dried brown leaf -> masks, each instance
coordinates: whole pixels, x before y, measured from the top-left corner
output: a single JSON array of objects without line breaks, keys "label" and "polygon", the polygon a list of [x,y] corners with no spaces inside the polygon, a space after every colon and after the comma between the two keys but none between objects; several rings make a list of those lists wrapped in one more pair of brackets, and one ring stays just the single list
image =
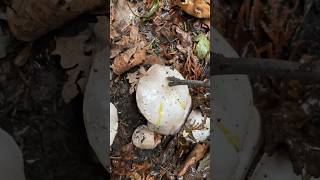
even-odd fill
[{"label": "dried brown leaf", "polygon": [[[143,63],[146,58],[146,50],[145,48],[137,50],[136,49],[139,49],[136,47],[134,47],[117,56],[114,61],[112,65],[113,72],[118,75],[119,75],[129,70],[134,67]],[[134,51],[135,49],[136,51]]]},{"label": "dried brown leaf", "polygon": [[204,0],[188,0],[184,1],[178,0],[178,5],[180,6],[182,10],[188,14],[198,18],[210,18],[210,5]]},{"label": "dried brown leaf", "polygon": [[[63,68],[70,69],[66,71],[68,78],[63,88],[62,95],[65,102],[68,103],[79,93],[78,85],[82,92],[83,92],[92,62],[93,58],[93,55],[89,56],[85,55],[85,50],[89,51],[88,50],[88,46],[94,48],[94,46],[91,46],[88,42],[92,36],[92,31],[88,30],[85,30],[75,37],[61,37],[57,38],[56,43],[56,48],[53,54],[57,54],[61,56],[61,60],[60,63]],[[81,77],[79,77],[81,73]]]},{"label": "dried brown leaf", "polygon": [[130,84],[130,86],[129,93],[131,94],[136,91],[137,85],[138,83],[140,78],[146,74],[147,72],[143,66],[141,66],[139,70],[133,73],[129,73],[127,74],[127,78]]},{"label": "dried brown leaf", "polygon": [[[112,26],[117,32],[121,34],[130,28],[130,26],[133,22],[134,21],[140,19],[132,13],[135,12],[136,14],[140,14],[137,11],[138,3],[136,4],[130,3],[126,0],[116,0],[118,1],[113,0],[111,6],[111,12],[112,18],[111,16],[112,22]],[[130,5],[131,9],[129,7]]]},{"label": "dried brown leaf", "polygon": [[[113,62],[112,67],[114,73],[118,75],[120,75],[125,72],[136,66],[141,64],[145,61],[146,57],[146,50],[145,45],[146,43],[144,39],[140,33],[139,35],[139,31],[137,26],[132,25],[130,31],[129,36],[124,36],[119,42],[114,45],[111,52],[112,52],[112,56],[116,56]],[[131,47],[131,48],[122,53],[120,52],[126,47]],[[117,49],[117,47],[123,47],[123,49]]]},{"label": "dried brown leaf", "polygon": [[130,177],[131,180],[142,180],[142,178],[140,174],[136,172],[129,172],[127,176]]},{"label": "dried brown leaf", "polygon": [[156,64],[165,65],[165,63],[164,59],[163,59],[160,57],[156,55],[150,55],[149,57],[148,55],[144,63],[144,64],[148,64],[151,65]]},{"label": "dried brown leaf", "polygon": [[133,72],[135,73],[128,73],[127,76],[128,81],[129,79],[130,86],[129,93],[131,94],[136,90],[136,86],[137,86],[139,80],[138,79],[138,72]]}]

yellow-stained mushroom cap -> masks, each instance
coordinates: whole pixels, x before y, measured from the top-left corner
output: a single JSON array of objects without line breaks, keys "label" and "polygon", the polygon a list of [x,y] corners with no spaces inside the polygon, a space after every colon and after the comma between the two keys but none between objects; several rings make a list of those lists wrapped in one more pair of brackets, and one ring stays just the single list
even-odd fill
[{"label": "yellow-stained mushroom cap", "polygon": [[149,123],[148,127],[161,134],[167,135],[174,134],[178,132],[185,121],[190,111],[191,105],[191,95],[190,97],[188,86],[184,85],[179,86],[175,86],[169,87],[167,77],[173,76],[180,79],[184,79],[182,75],[176,70],[168,66],[164,66],[156,64],[150,67],[145,76],[140,79],[137,88],[136,95],[136,99],[138,107],[141,112],[148,121]]}]

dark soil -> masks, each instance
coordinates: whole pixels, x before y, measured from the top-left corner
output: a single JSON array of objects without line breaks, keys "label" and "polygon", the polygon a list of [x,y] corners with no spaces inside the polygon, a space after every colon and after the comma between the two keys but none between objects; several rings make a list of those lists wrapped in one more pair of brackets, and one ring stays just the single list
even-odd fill
[{"label": "dark soil", "polygon": [[83,98],[81,94],[69,104],[65,104],[61,96],[62,87],[65,80],[65,74],[59,63],[59,58],[49,55],[54,45],[53,34],[49,35],[39,40],[33,44],[33,52],[27,63],[21,67],[16,67],[13,63],[14,57],[21,49],[24,45],[23,43],[12,41],[10,47],[10,53],[6,59],[0,59],[0,127],[13,136],[21,149],[23,154],[26,178],[32,180],[86,180],[90,179],[95,180],[100,180],[107,179],[106,171],[97,160],[88,142],[82,116],[82,102]]}]

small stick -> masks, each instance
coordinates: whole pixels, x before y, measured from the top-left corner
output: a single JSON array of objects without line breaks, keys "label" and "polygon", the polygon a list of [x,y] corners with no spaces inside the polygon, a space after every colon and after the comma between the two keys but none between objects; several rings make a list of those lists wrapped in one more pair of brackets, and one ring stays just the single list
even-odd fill
[{"label": "small stick", "polygon": [[320,67],[317,65],[309,63],[302,64],[302,63],[283,60],[277,59],[250,58],[226,58],[220,55],[214,55],[211,61],[210,72],[210,76],[220,75],[235,74],[245,74],[252,77],[259,76],[263,75],[270,76],[282,79],[292,79],[310,81],[320,81]]},{"label": "small stick", "polygon": [[206,81],[190,80],[183,80],[173,77],[167,77],[167,78],[169,81],[169,86],[170,86],[187,85],[193,87],[210,87],[210,81]]}]

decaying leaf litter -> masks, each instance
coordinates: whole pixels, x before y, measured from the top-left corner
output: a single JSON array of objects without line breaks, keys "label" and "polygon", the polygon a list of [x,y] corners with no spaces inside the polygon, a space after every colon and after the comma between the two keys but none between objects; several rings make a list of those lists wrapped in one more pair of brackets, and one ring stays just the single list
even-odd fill
[{"label": "decaying leaf litter", "polygon": [[[56,4],[52,1],[37,1],[29,0],[25,1],[13,0],[0,3],[1,44],[5,47],[0,47],[1,51],[0,68],[0,126],[13,136],[22,150],[25,162],[24,166],[27,179],[104,179],[106,175],[105,169],[95,160],[88,143],[83,123],[82,110],[82,95],[89,73],[90,67],[96,53],[105,49],[106,45],[105,31],[103,27],[107,27],[105,15],[100,16],[84,13],[90,10],[103,7],[102,1],[70,1],[60,4]],[[53,17],[51,13],[58,15]]]},{"label": "decaying leaf litter", "polygon": [[[110,88],[111,101],[118,108],[119,122],[118,133],[115,138],[111,151],[111,170],[112,178],[123,177],[134,179],[155,179],[159,178],[172,179],[178,175],[191,179],[203,179],[208,175],[209,169],[209,141],[193,144],[186,141],[180,133],[174,135],[164,136],[160,144],[155,149],[143,150],[134,146],[131,141],[131,137],[135,129],[142,124],[146,124],[146,120],[137,107],[135,96],[137,85],[141,77],[145,76],[151,66],[158,64],[162,66],[169,66],[182,74],[185,79],[194,80],[208,80],[209,70],[210,9],[209,2],[201,0],[187,1],[153,0],[139,1],[116,0],[111,3],[110,29],[111,47],[111,68],[112,76]],[[192,109],[200,109],[205,116],[209,118],[209,94],[206,88],[190,88],[192,100]],[[185,133],[191,129],[183,128]]]},{"label": "decaying leaf litter", "polygon": [[[318,64],[320,56],[319,51],[319,21],[315,20],[319,18],[319,5],[318,1],[307,0],[301,1],[297,0],[287,1],[269,0],[265,1],[259,0],[245,0],[236,2],[232,1],[222,1],[218,0],[216,18],[213,20],[216,27],[225,36],[242,57],[256,57],[285,59],[304,63],[308,66],[312,66]],[[271,154],[280,149],[284,149],[290,156],[293,166],[294,172],[298,174],[308,174],[317,177],[320,175],[320,167],[319,160],[320,156],[319,147],[319,122],[318,118],[319,104],[319,89],[318,84],[308,84],[307,82],[294,80],[281,80],[269,77],[257,77],[252,80],[255,102],[263,119],[263,134],[264,144],[263,151]]]}]

